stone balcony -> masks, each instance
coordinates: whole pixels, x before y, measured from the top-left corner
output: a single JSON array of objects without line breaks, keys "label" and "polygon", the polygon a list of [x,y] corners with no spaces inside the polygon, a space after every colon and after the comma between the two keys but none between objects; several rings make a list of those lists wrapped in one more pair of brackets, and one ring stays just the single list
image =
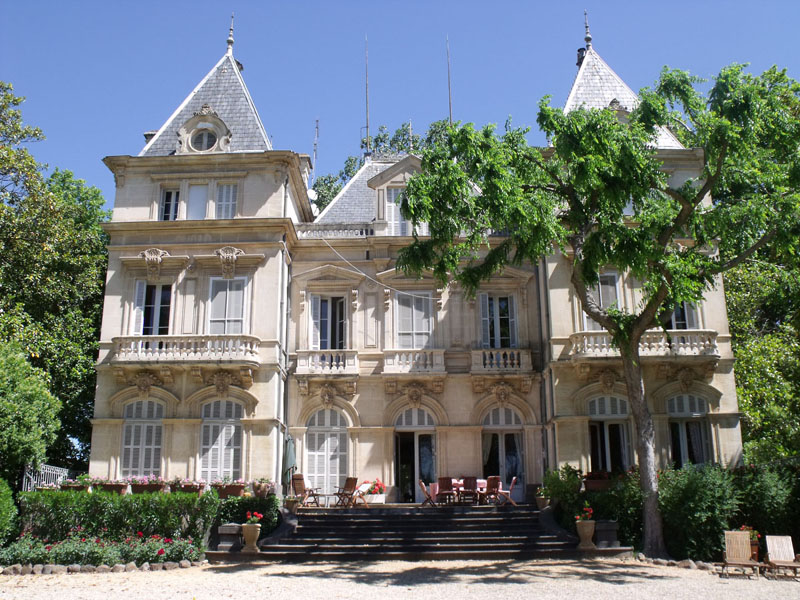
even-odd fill
[{"label": "stone balcony", "polygon": [[296,375],[359,375],[358,350],[298,350]]},{"label": "stone balcony", "polygon": [[112,352],[111,363],[119,365],[141,363],[225,363],[258,367],[261,363],[259,352],[261,339],[248,335],[191,335],[169,336],[149,336],[137,335],[112,338]]},{"label": "stone balcony", "polygon": [[[662,330],[649,330],[642,337],[639,350],[641,358],[658,357],[706,357],[714,359],[719,358],[720,354],[717,344],[717,332],[713,330],[670,330],[666,333]],[[611,335],[604,331],[581,331],[570,335],[570,358],[574,360],[612,358],[616,358],[620,356],[619,350],[612,345]]]},{"label": "stone balcony", "polygon": [[528,349],[512,348],[498,348],[488,349],[472,350],[470,373],[475,374],[492,374],[496,373],[513,374],[530,373],[532,369],[531,353]]},{"label": "stone balcony", "polygon": [[441,374],[446,372],[444,356],[445,350],[409,349],[392,349],[384,351],[384,363],[383,374]]}]

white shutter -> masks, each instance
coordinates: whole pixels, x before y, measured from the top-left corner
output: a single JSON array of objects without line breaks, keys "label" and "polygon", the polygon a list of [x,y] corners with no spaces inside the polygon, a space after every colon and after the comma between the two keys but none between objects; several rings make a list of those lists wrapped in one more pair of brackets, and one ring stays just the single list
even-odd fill
[{"label": "white shutter", "polygon": [[600,287],[602,307],[607,308],[618,302],[617,291],[617,279],[615,274],[600,275]]},{"label": "white shutter", "polygon": [[481,318],[481,343],[483,348],[492,348],[492,341],[490,338],[490,327],[489,300],[487,293],[480,294]]},{"label": "white shutter", "polygon": [[399,348],[413,348],[413,298],[407,294],[401,293],[397,293],[397,299],[396,303],[397,309],[397,344]]},{"label": "white shutter", "polygon": [[509,323],[510,346],[515,349],[518,345],[517,336],[517,326],[515,304],[515,299],[512,295],[508,297]]},{"label": "white shutter", "polygon": [[311,348],[316,350],[320,348],[320,295],[311,295],[311,301],[310,336]]},{"label": "white shutter", "polygon": [[190,220],[201,220],[205,218],[206,214],[206,208],[208,200],[208,187],[207,183],[202,185],[190,185],[189,190],[189,199],[186,218]]},{"label": "white shutter", "polygon": [[697,314],[695,306],[692,303],[686,302],[684,303],[685,309],[686,319],[687,325],[687,329],[698,329],[698,323]]},{"label": "white shutter", "polygon": [[240,279],[228,281],[228,293],[226,321],[226,329],[225,333],[232,334],[240,334],[244,332],[243,324],[244,320],[244,281]]},{"label": "white shutter", "polygon": [[132,335],[142,335],[143,330],[144,310],[146,291],[147,285],[146,281],[141,280],[137,280],[135,290],[134,309]]},{"label": "white shutter", "polygon": [[225,333],[225,320],[227,296],[227,281],[220,279],[211,279],[211,297],[209,317],[209,334],[220,334]]}]

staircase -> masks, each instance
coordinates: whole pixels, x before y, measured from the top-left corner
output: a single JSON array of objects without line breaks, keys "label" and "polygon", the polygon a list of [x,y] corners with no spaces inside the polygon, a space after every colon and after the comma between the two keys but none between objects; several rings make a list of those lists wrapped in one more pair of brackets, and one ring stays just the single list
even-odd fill
[{"label": "staircase", "polygon": [[300,509],[294,533],[277,540],[262,540],[262,551],[257,555],[209,552],[209,561],[223,561],[264,560],[294,562],[317,561],[459,559],[498,559],[563,557],[576,555],[576,541],[559,530],[546,527],[536,509],[531,507],[459,507],[425,508],[401,506],[373,507],[367,508],[338,509],[308,508]]}]

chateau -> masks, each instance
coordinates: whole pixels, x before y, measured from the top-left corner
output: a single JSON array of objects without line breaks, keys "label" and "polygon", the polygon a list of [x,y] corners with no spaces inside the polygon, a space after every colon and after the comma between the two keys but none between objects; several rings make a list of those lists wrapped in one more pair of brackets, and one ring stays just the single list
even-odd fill
[{"label": "chateau", "polygon": [[[333,492],[348,475],[386,481],[390,501],[419,501],[418,479],[430,482],[440,475],[501,475],[506,487],[516,475],[518,500],[549,470],[568,462],[585,472],[622,470],[635,464],[635,433],[617,352],[607,334],[586,318],[570,285],[568,263],[559,252],[520,268],[507,268],[472,299],[455,285],[442,288],[430,276],[411,280],[395,270],[396,253],[414,238],[397,205],[401,190],[421,165],[416,156],[371,157],[320,215],[314,216],[308,193],[311,164],[308,155],[273,149],[233,54],[232,29],[226,53],[158,130],[145,134],[146,144],[138,156],[109,156],[104,160],[117,182],[113,218],[105,227],[110,240],[90,462],[91,475],[115,478],[142,475],[210,480],[221,477],[281,480],[287,436],[295,441],[297,467],[310,486]],[[669,332],[651,330],[642,342],[645,387],[655,426],[659,465],[741,461],[741,437],[722,280],[701,304],[676,307]],[[637,97],[587,42],[564,110],[586,107],[631,110]],[[698,175],[702,157],[664,128],[658,138],[658,154],[673,182]],[[595,290],[602,304],[634,308],[642,292],[626,273],[607,270]]]}]

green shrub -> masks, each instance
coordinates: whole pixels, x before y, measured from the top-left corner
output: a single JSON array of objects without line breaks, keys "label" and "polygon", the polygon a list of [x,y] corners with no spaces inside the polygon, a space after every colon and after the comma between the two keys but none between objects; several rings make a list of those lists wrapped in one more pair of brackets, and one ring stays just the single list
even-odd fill
[{"label": "green shrub", "polygon": [[5,480],[0,479],[0,546],[2,546],[5,542],[14,535],[16,529],[17,517],[17,509],[13,499],[12,491]]},{"label": "green shrub", "polygon": [[273,531],[278,525],[279,510],[280,503],[276,495],[271,495],[264,498],[252,497],[230,497],[221,501],[215,525],[226,523],[245,523],[247,512],[258,512],[264,515],[261,521],[261,537]]},{"label": "green shrub", "polygon": [[157,535],[148,537],[136,535],[120,540],[110,540],[106,538],[89,536],[85,531],[74,530],[62,541],[52,541],[25,534],[6,548],[0,549],[0,564],[70,564],[111,565],[130,562],[140,565],[146,562],[152,563],[184,560],[199,560],[204,549],[192,540],[177,538],[165,538]]},{"label": "green shrub", "polygon": [[633,470],[627,473],[619,475],[608,490],[602,491],[586,492],[586,498],[595,511],[595,518],[613,520],[618,521],[618,538],[622,545],[632,546],[640,549],[643,532],[642,510],[643,500],[638,470]]},{"label": "green shrub", "polygon": [[555,518],[564,528],[575,532],[574,518],[583,506],[584,499],[580,491],[582,483],[582,476],[580,471],[568,464],[564,464],[559,470],[547,472],[544,477],[544,486],[554,504]]},{"label": "green shrub", "polygon": [[739,509],[739,494],[736,489],[732,472],[720,467],[712,466],[702,468],[688,465],[679,470],[667,470],[660,473],[659,482],[659,503],[664,526],[665,541],[669,554],[676,559],[689,558],[708,561],[720,559],[724,546],[724,531],[732,528]]},{"label": "green shrub", "polygon": [[793,511],[791,507],[793,482],[789,474],[777,468],[754,466],[753,465],[736,470],[734,480],[740,495],[741,503],[736,525],[749,525],[763,534],[783,535],[791,534],[790,527]]},{"label": "green shrub", "polygon": [[73,529],[80,528],[88,536],[120,541],[137,532],[142,532],[145,537],[156,535],[166,538],[190,538],[202,540],[215,519],[220,501],[214,490],[198,496],[190,493],[152,493],[121,495],[105,492],[47,491],[20,493],[20,519],[22,530],[39,538],[54,540],[66,540]]}]

